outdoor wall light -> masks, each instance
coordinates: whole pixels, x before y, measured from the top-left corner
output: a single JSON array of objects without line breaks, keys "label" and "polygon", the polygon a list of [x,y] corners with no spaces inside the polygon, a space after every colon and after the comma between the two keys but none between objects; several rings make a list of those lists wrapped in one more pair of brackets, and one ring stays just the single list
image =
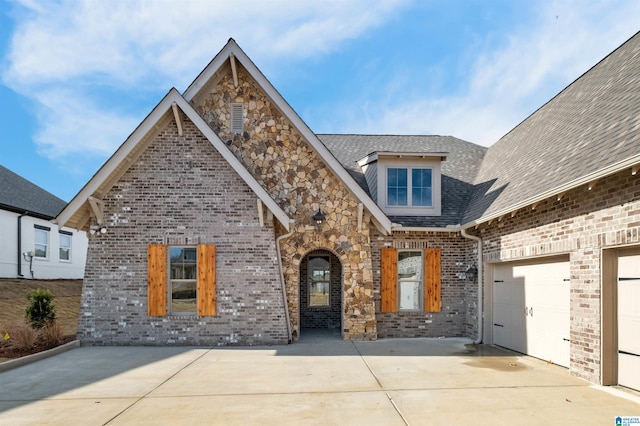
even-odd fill
[{"label": "outdoor wall light", "polygon": [[318,210],[312,217],[312,218],[317,225],[321,225],[324,221],[325,219],[325,215],[321,210],[319,207]]},{"label": "outdoor wall light", "polygon": [[467,280],[471,281],[475,281],[478,275],[478,268],[472,265],[470,266],[469,266],[465,272],[465,277],[466,275]]},{"label": "outdoor wall light", "polygon": [[103,226],[98,226],[96,227],[91,227],[90,232],[91,235],[95,235],[97,234],[99,235],[108,233],[107,232],[107,228]]}]

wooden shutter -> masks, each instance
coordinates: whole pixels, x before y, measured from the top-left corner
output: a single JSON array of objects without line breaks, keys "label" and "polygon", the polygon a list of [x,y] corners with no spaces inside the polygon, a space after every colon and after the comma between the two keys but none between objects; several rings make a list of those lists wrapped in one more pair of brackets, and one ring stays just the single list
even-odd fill
[{"label": "wooden shutter", "polygon": [[215,245],[205,244],[200,244],[197,248],[198,275],[197,284],[197,313],[201,316],[211,316],[216,315],[216,249]]},{"label": "wooden shutter", "polygon": [[440,249],[426,248],[424,254],[424,308],[425,312],[441,312],[441,254]]},{"label": "wooden shutter", "polygon": [[148,245],[148,316],[166,316],[167,282],[167,248],[165,245],[153,244]]},{"label": "wooden shutter", "polygon": [[397,250],[394,248],[381,248],[381,312],[397,312],[397,283],[398,279],[397,270]]}]

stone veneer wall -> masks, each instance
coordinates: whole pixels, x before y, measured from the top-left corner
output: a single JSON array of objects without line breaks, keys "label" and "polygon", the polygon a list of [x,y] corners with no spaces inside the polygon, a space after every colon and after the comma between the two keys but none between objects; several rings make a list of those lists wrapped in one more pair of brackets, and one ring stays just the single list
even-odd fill
[{"label": "stone veneer wall", "polygon": [[[464,273],[470,263],[469,253],[475,242],[462,237],[459,233],[435,232],[422,233],[395,231],[392,236],[385,236],[375,233],[372,239],[372,259],[374,279],[374,294],[379,337],[457,337],[462,336],[475,337],[477,332],[477,323],[473,322],[477,300],[477,284],[468,282]],[[441,312],[434,313],[422,312],[407,312],[385,313],[380,312],[381,263],[380,258],[381,249],[388,246],[403,249],[441,248]]]},{"label": "stone veneer wall", "polygon": [[[281,244],[283,269],[285,277],[291,326],[294,339],[299,335],[299,271],[301,259],[312,250],[325,249],[333,252],[341,260],[343,271],[343,335],[345,339],[375,339],[377,335],[373,296],[373,280],[371,270],[371,252],[369,238],[369,224],[365,220],[361,229],[357,229],[357,200],[337,177],[331,171],[303,137],[280,112],[242,66],[237,62],[238,87],[234,86],[230,71],[222,75],[195,107],[223,141],[294,222],[292,235],[284,239]],[[244,105],[244,134],[230,134],[230,104],[238,102]],[[328,218],[321,227],[315,227],[310,218],[320,207]],[[285,233],[279,226],[278,236]]]},{"label": "stone veneer wall", "polygon": [[[257,210],[257,197],[190,121],[184,120],[184,136],[178,136],[175,121],[171,121],[140,157],[104,197],[104,210],[108,233],[90,237],[79,324],[78,337],[84,343],[150,345],[172,344],[191,345],[223,345],[286,344],[288,340],[282,289],[276,258],[274,226],[270,224],[260,228]],[[151,243],[171,243],[176,245],[204,243],[217,245],[217,316],[180,316],[148,317],[147,312],[147,246]]]},{"label": "stone veneer wall", "polygon": [[571,277],[570,371],[574,374],[595,383],[600,383],[601,371],[601,250],[606,248],[640,244],[640,176],[633,176],[629,169],[598,181],[590,192],[586,185],[567,192],[559,202],[555,197],[541,202],[534,210],[530,207],[517,212],[513,218],[508,215],[487,225],[483,225],[473,232],[484,239],[484,262],[492,262],[569,253]]}]

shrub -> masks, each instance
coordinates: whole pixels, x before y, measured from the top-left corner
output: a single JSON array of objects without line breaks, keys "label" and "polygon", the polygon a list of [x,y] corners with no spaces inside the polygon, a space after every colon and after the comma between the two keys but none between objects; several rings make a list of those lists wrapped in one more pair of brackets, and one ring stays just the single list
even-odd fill
[{"label": "shrub", "polygon": [[47,348],[51,348],[57,346],[62,340],[63,336],[63,332],[62,327],[55,322],[48,322],[41,328],[40,333],[40,338],[42,342]]},{"label": "shrub", "polygon": [[29,304],[26,310],[26,317],[33,327],[39,329],[47,324],[55,321],[55,308],[53,304],[54,295],[48,290],[44,290],[39,288],[30,292],[28,296]]},{"label": "shrub", "polygon": [[[7,325],[4,330],[3,337],[3,341],[11,348],[18,350],[27,350],[34,347],[38,338],[38,331],[34,329],[28,324],[25,322],[14,322]],[[4,340],[5,335],[9,335],[9,339]]]}]

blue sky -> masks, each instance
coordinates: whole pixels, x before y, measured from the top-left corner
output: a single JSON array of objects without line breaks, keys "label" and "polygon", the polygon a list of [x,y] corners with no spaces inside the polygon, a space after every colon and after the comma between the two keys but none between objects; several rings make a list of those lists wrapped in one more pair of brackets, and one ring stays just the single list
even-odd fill
[{"label": "blue sky", "polygon": [[0,164],[69,202],[172,86],[182,92],[232,36],[315,133],[404,134],[444,134],[489,146],[640,29],[640,3],[636,0],[531,1],[351,0],[196,1],[152,0],[102,1],[32,0],[0,1]]}]

